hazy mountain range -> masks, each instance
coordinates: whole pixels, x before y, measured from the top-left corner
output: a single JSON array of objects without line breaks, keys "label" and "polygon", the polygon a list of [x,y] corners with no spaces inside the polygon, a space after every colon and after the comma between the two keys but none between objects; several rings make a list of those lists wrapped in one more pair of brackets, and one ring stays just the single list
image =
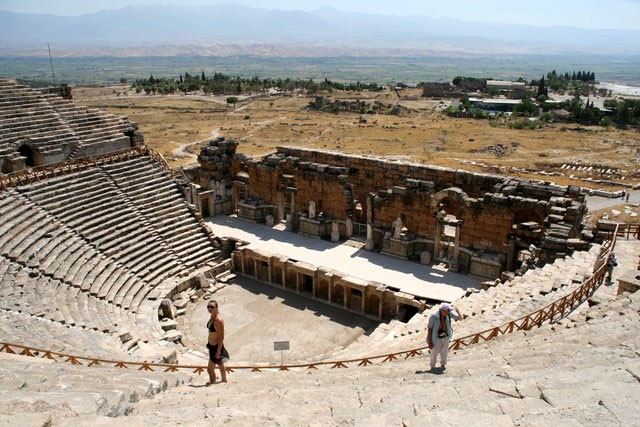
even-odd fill
[{"label": "hazy mountain range", "polygon": [[337,51],[343,52],[346,48],[426,50],[433,52],[449,52],[547,54],[554,53],[597,53],[640,54],[640,31],[624,30],[590,30],[564,26],[540,27],[521,25],[476,23],[448,18],[432,18],[424,16],[400,16],[346,12],[325,8],[310,12],[259,9],[233,4],[206,6],[134,6],[71,17],[40,14],[26,14],[0,11],[0,46],[4,52],[25,49],[50,43],[60,46],[81,48],[110,46],[121,50],[129,47],[173,45],[244,44],[258,43],[289,44],[299,47],[307,45],[327,47],[336,46]]}]

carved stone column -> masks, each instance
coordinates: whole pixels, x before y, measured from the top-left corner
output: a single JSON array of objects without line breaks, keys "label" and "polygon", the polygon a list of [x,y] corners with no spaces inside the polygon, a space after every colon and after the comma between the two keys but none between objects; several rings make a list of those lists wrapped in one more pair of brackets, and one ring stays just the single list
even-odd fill
[{"label": "carved stone column", "polygon": [[277,196],[277,221],[279,222],[285,219],[284,206],[283,193],[278,191]]},{"label": "carved stone column", "polygon": [[211,195],[208,200],[209,214],[212,218],[213,217],[216,215],[215,208],[215,203],[216,193],[214,190],[211,194]]},{"label": "carved stone column", "polygon": [[458,221],[455,225],[455,234],[453,252],[451,256],[450,255],[450,260],[449,271],[457,272],[459,268],[458,256],[459,258],[459,241],[462,221]]},{"label": "carved stone column", "polygon": [[371,251],[375,248],[375,244],[373,234],[373,220],[374,222],[373,213],[373,195],[369,194],[367,198],[367,236],[366,240],[365,249]]},{"label": "carved stone column", "polygon": [[440,259],[440,247],[441,237],[443,229],[443,225],[442,221],[445,215],[444,211],[441,211],[436,214],[435,218],[436,222],[436,227],[434,239],[434,251],[433,256],[436,260]]}]

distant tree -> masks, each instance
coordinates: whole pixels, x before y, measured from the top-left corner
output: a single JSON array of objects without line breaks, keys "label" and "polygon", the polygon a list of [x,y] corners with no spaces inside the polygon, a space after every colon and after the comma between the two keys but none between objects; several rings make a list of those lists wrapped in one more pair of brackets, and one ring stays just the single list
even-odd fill
[{"label": "distant tree", "polygon": [[238,98],[236,97],[227,97],[226,99],[226,103],[231,105],[235,105],[238,101]]},{"label": "distant tree", "polygon": [[515,114],[519,115],[530,116],[535,116],[538,112],[538,108],[536,104],[529,98],[523,98],[519,104],[515,105],[513,110]]},{"label": "distant tree", "polygon": [[156,81],[152,74],[151,74],[149,79],[149,83],[151,84],[155,84],[156,82]]},{"label": "distant tree", "polygon": [[[545,97],[545,99],[548,95],[548,91],[545,85],[545,80],[544,75],[540,80],[538,85],[537,96],[536,98]],[[555,75],[555,69],[552,74]]]},{"label": "distant tree", "polygon": [[182,83],[183,83],[183,76],[181,73],[179,76],[179,82]]},{"label": "distant tree", "polygon": [[205,70],[202,70],[201,75],[201,79],[203,82],[206,81],[206,77],[204,71]]},{"label": "distant tree", "polygon": [[457,76],[452,80],[452,84],[458,86],[461,82],[463,79],[463,77],[461,76]]},{"label": "distant tree", "polygon": [[120,78],[120,83],[123,84],[127,84],[128,80],[127,78],[123,77]]}]

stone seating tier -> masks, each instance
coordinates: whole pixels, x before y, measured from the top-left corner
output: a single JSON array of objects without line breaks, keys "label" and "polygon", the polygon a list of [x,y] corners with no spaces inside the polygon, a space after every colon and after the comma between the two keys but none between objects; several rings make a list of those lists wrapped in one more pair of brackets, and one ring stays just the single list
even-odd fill
[{"label": "stone seating tier", "polygon": [[[216,258],[220,252],[212,243],[210,236],[202,227],[201,222],[182,197],[182,192],[165,171],[149,158],[141,157],[122,162],[86,169],[36,182],[3,192],[0,201],[0,257],[12,265],[21,279],[30,275],[50,285],[39,293],[31,286],[19,286],[21,294],[10,294],[3,308],[33,317],[40,316],[60,324],[107,334],[116,334],[124,328],[133,336],[126,347],[136,352],[139,347],[135,343],[156,342],[166,334],[154,321],[156,308],[150,298],[155,300],[174,285],[163,286],[168,279],[182,277]],[[3,273],[5,286],[14,287],[15,274]],[[136,174],[134,191],[126,185],[128,175]],[[148,183],[146,193],[143,186],[145,173]],[[40,298],[48,304],[37,304]],[[119,180],[113,176],[117,171]]]},{"label": "stone seating tier", "polygon": [[[56,422],[60,417],[71,416],[75,423],[84,424],[83,418],[89,416],[95,418],[96,414],[106,420],[131,413],[135,405],[140,399],[151,398],[161,392],[192,380],[187,375],[178,373],[149,373],[132,371],[124,372],[118,368],[108,368],[92,369],[88,375],[86,367],[62,366],[49,360],[32,358],[30,365],[26,367],[21,357],[10,355],[1,355],[0,376],[3,384],[1,388],[0,401],[4,409],[0,415],[0,423],[4,424],[10,421],[13,425],[18,419],[20,425],[45,425],[51,421],[52,415],[49,411],[37,413],[37,407],[50,409]],[[10,411],[19,411],[19,407],[29,408],[24,415],[12,415]],[[28,402],[21,401],[23,396],[29,396]]]},{"label": "stone seating tier", "polygon": [[76,354],[91,354],[101,358],[118,358],[124,360],[134,360],[133,356],[122,350],[121,344],[118,339],[113,336],[89,330],[61,325],[59,322],[49,320],[42,317],[34,317],[22,312],[1,310],[0,315],[0,341],[10,342],[19,340],[23,345],[65,353]]},{"label": "stone seating tier", "polygon": [[43,94],[39,91],[5,82],[0,90],[0,142],[0,151],[8,153],[4,155],[14,158],[16,154],[14,144],[23,139],[29,139],[36,150],[50,161],[59,161],[63,158],[72,158],[81,155],[90,155],[104,151],[103,147],[106,143],[113,149],[128,147],[132,143],[126,134],[134,128],[126,119],[92,108],[77,106],[70,101],[64,100],[55,94]]},{"label": "stone seating tier", "polygon": [[[107,178],[95,170],[92,174],[84,174],[80,182],[73,182],[68,180],[56,182],[50,189],[55,195],[42,204],[72,228],[80,231],[87,241],[94,242],[106,255],[117,259],[135,272],[143,271],[161,257],[169,258],[178,263],[174,255],[167,253],[160,244],[160,239],[156,233],[149,234],[149,229],[145,227],[138,227],[140,223],[146,221],[133,209],[122,205],[121,201],[125,198],[120,191],[109,182]],[[95,232],[110,228],[128,219],[132,227],[107,234],[103,234],[106,244],[102,246],[100,241],[95,240]],[[104,205],[92,203],[93,197],[100,191],[110,206],[106,210]],[[86,191],[81,190],[87,186],[87,182],[94,184]],[[145,264],[139,265],[137,261],[144,258]],[[156,280],[157,274],[151,276],[150,281]],[[42,194],[37,194],[38,200],[42,200]],[[164,270],[156,270],[155,273],[162,273]],[[63,195],[62,190],[66,185],[66,190]],[[66,203],[61,204],[63,196]],[[158,281],[162,281],[165,277],[160,277]],[[49,202],[53,204],[52,210]]]}]

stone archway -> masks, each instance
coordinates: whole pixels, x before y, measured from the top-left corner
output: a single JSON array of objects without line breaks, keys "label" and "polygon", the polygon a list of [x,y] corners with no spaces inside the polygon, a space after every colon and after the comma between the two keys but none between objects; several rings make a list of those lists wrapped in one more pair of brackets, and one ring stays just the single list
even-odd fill
[{"label": "stone archway", "polygon": [[438,261],[446,262],[449,266],[450,271],[458,271],[458,264],[460,236],[463,221],[462,220],[470,203],[468,195],[461,189],[456,187],[450,187],[433,195],[430,206],[436,213],[435,217],[436,223],[434,241],[434,252],[433,257]]},{"label": "stone archway", "polygon": [[282,267],[280,266],[275,266],[273,269],[272,282],[273,284],[282,285]]}]

